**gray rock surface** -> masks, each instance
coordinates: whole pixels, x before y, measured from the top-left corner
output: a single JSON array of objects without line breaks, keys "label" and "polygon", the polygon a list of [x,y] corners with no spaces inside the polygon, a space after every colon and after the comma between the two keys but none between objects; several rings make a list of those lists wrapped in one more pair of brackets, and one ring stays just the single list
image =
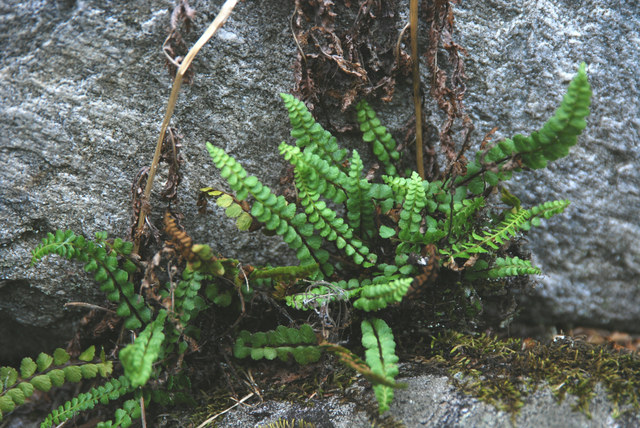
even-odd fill
[{"label": "gray rock surface", "polygon": [[[130,202],[131,184],[141,167],[150,165],[172,82],[164,66],[163,46],[174,1],[148,2],[112,1],[3,1],[0,5],[0,42],[3,46],[0,61],[0,122],[3,128],[0,144],[0,318],[14,322],[0,321],[0,361],[57,346],[71,333],[70,323],[75,317],[62,308],[65,301],[102,301],[93,282],[74,266],[52,257],[30,269],[30,252],[48,232],[69,228],[88,237],[103,229],[115,236],[126,236],[131,216]],[[276,262],[289,252],[283,243],[256,235],[240,234],[222,214],[198,216],[196,204],[198,189],[206,185],[224,187],[204,148],[205,140],[220,145],[270,185],[276,185],[284,163],[276,152],[277,144],[288,135],[287,117],[277,93],[289,91],[293,81],[290,68],[294,47],[288,25],[289,3],[266,1],[240,2],[221,33],[196,57],[194,85],[183,88],[173,121],[184,136],[182,169],[184,173],[179,205],[189,219],[188,231],[201,242],[210,243],[215,250],[253,263]],[[222,1],[197,1],[196,30],[185,37],[189,47],[216,16]],[[34,326],[32,347],[14,348],[15,325]],[[162,187],[162,173],[155,186],[157,193]]]},{"label": "gray rock surface", "polygon": [[[464,427],[487,428],[537,427],[556,428],[592,428],[612,427],[622,428],[639,426],[640,420],[635,414],[624,414],[616,419],[612,418],[614,407],[606,397],[606,392],[599,386],[590,404],[591,419],[581,412],[574,411],[575,397],[569,397],[560,404],[556,401],[548,387],[541,388],[526,399],[525,404],[515,418],[510,415],[476,399],[459,393],[445,376],[424,375],[401,380],[409,386],[405,389],[396,391],[394,402],[382,421],[374,426],[390,426],[394,423],[403,423],[407,428],[420,427]],[[314,424],[319,428],[370,428],[375,418],[375,413],[371,414],[372,405],[368,403],[373,399],[371,390],[367,389],[357,401],[341,402],[335,399],[313,400],[303,406],[289,403],[277,402],[267,402],[247,407],[239,407],[228,413],[217,427],[259,427],[283,419],[301,419]]]},{"label": "gray rock surface", "polygon": [[[151,2],[62,0],[5,0],[0,3],[0,233],[0,362],[51,349],[68,337],[77,314],[61,309],[67,300],[102,301],[93,284],[74,266],[52,258],[31,269],[29,252],[47,232],[66,227],[89,236],[102,229],[123,237],[130,224],[130,185],[140,168],[149,165],[171,85],[161,48],[174,2],[165,0]],[[469,50],[466,108],[476,124],[475,142],[495,125],[499,127],[496,138],[536,129],[552,114],[579,62],[586,61],[595,96],[588,128],[569,158],[556,162],[544,171],[519,175],[510,189],[528,205],[549,199],[568,198],[574,202],[567,212],[528,235],[535,260],[547,272],[525,306],[533,322],[586,323],[640,331],[639,279],[640,269],[640,179],[637,166],[640,155],[640,95],[638,79],[640,19],[636,2],[545,0],[496,0],[489,2],[464,2],[456,7],[457,41]],[[223,253],[252,263],[275,262],[292,256],[277,240],[239,234],[221,215],[198,216],[195,201],[199,186],[224,186],[203,149],[207,139],[223,147],[272,187],[276,185],[284,164],[276,152],[277,144],[288,136],[287,119],[277,94],[291,90],[293,79],[290,67],[295,51],[289,28],[291,2],[258,0],[240,3],[220,34],[195,58],[195,84],[183,88],[173,121],[184,136],[184,175],[179,202],[189,233]],[[390,414],[410,426],[512,426],[508,415],[455,392],[442,377],[425,376],[407,380],[411,388],[399,392]],[[553,407],[549,392],[541,390],[523,410],[516,426],[638,426],[636,418],[611,420],[611,407],[601,392],[592,404],[593,420],[571,411],[568,403]],[[317,421],[331,420],[334,426],[370,426],[365,414],[352,404],[336,404]],[[410,114],[408,88],[399,88],[392,106],[381,106],[381,115],[397,130]],[[191,45],[216,14],[222,0],[191,1],[199,13],[187,43]],[[282,404],[270,403],[264,412],[285,417],[305,416]],[[259,421],[244,410],[226,418],[230,421]],[[442,117],[432,110],[429,121],[439,128]]]},{"label": "gray rock surface", "polygon": [[[10,349],[8,332],[19,326],[35,326],[30,335],[39,349],[55,347],[77,315],[60,308],[68,300],[101,301],[91,281],[66,262],[51,260],[29,269],[29,252],[46,232],[66,227],[89,236],[102,229],[122,237],[130,225],[130,184],[139,170],[149,164],[171,85],[161,50],[173,1],[4,1],[0,5],[0,121],[4,127],[0,140],[0,360],[36,351],[32,348]],[[534,321],[605,325],[639,330],[638,279],[640,257],[640,229],[636,214],[640,205],[640,178],[635,167],[639,158],[640,96],[634,66],[640,62],[638,47],[640,28],[637,6],[632,2],[499,0],[490,2],[466,2],[456,7],[457,41],[468,49],[467,68],[469,79],[466,106],[476,126],[475,142],[494,126],[500,127],[496,138],[535,129],[552,113],[579,63],[586,60],[594,92],[593,112],[586,132],[570,157],[555,163],[546,171],[520,175],[510,187],[527,205],[558,197],[574,201],[567,213],[532,232],[529,238],[536,262],[547,272],[525,306]],[[292,88],[291,64],[295,49],[289,30],[290,2],[262,0],[240,3],[221,32],[195,59],[195,84],[183,88],[173,121],[184,136],[184,174],[179,205],[186,216],[189,233],[223,253],[255,264],[291,257],[280,241],[239,234],[223,216],[198,216],[194,202],[201,185],[223,186],[202,146],[207,139],[222,146],[271,186],[275,185],[284,165],[274,149],[288,134],[287,119],[277,95]],[[381,106],[384,118],[400,117],[389,124],[396,129],[411,115],[407,88],[399,88],[392,106]],[[191,45],[216,14],[222,1],[192,1],[199,13],[187,43]],[[429,122],[439,128],[442,116],[432,110]]]},{"label": "gray rock surface", "polygon": [[464,2],[456,8],[458,41],[470,51],[466,63],[470,82],[466,99],[467,110],[474,120],[478,138],[497,125],[496,139],[519,133],[527,134],[536,129],[552,114],[580,62],[586,62],[593,93],[591,115],[588,119],[588,126],[569,156],[552,164],[545,170],[519,175],[509,187],[527,206],[551,199],[569,199],[573,203],[562,216],[531,232],[528,237],[535,261],[544,272],[534,298],[522,305],[532,318],[547,322],[559,322],[566,326],[578,324],[605,325],[626,330],[638,330],[640,291],[640,222],[637,214],[640,207],[640,177],[637,167],[640,163],[640,82],[635,69],[640,60],[640,11],[636,2],[539,0],[497,1],[488,2]]}]

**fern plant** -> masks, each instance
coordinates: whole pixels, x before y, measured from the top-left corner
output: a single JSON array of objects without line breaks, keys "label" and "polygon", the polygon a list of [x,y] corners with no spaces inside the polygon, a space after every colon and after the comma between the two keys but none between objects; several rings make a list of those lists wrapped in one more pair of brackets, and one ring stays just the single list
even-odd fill
[{"label": "fern plant", "polygon": [[[99,362],[94,362],[95,347],[90,347],[72,362],[68,353],[59,348],[51,356],[42,352],[35,361],[28,357],[22,360],[19,370],[9,367],[0,368],[2,387],[0,391],[0,417],[26,401],[36,389],[45,392],[69,382],[78,382],[100,376],[107,379],[105,383],[75,397],[51,412],[40,426],[47,427],[57,425],[82,412],[128,395],[136,397],[123,402],[122,408],[116,410],[113,420],[99,423],[101,427],[130,426],[134,419],[141,417],[140,398],[167,402],[167,394],[159,394],[147,385],[173,362],[178,362],[177,374],[169,377],[175,379],[183,368],[179,363],[200,333],[193,323],[202,310],[211,305],[225,307],[230,305],[236,292],[249,296],[254,291],[245,287],[248,283],[272,285],[295,281],[314,275],[318,268],[318,264],[256,268],[249,266],[242,268],[237,260],[215,257],[208,245],[194,244],[190,236],[180,229],[172,215],[167,212],[164,217],[165,231],[170,240],[170,245],[186,263],[180,280],[169,282],[158,290],[158,299],[166,299],[160,302],[144,298],[142,293],[133,286],[138,267],[131,252],[133,244],[119,239],[109,239],[107,233],[99,232],[92,241],[70,231],[59,231],[48,234],[32,252],[32,265],[47,255],[55,255],[82,262],[86,272],[92,275],[107,298],[116,308],[116,314],[122,318],[124,328],[135,332],[135,338],[119,352],[119,362],[125,372],[122,376],[110,378],[114,361],[107,360],[103,350]],[[303,326],[302,331],[308,339],[309,326]]]},{"label": "fern plant", "polygon": [[[371,368],[373,372],[388,379],[393,380],[398,373],[397,363],[399,359],[395,353],[396,346],[392,332],[389,326],[381,319],[374,318],[371,321],[367,320],[363,321],[361,326],[362,332],[362,344],[365,348],[366,362]],[[378,383],[373,387],[379,406],[380,414],[389,409],[389,406],[393,398],[393,388],[382,383]]]},{"label": "fern plant", "polygon": [[[360,153],[339,148],[336,138],[315,121],[302,102],[287,94],[282,96],[291,124],[295,146],[282,141],[278,151],[293,167],[298,200],[292,202],[276,194],[221,149],[207,142],[206,148],[232,192],[207,187],[203,189],[243,231],[265,230],[280,237],[297,255],[299,266],[255,267],[215,255],[208,245],[195,243],[169,211],[164,217],[167,250],[180,266],[179,277],[158,285],[152,293],[137,286],[139,270],[132,244],[99,232],[92,241],[67,230],[47,235],[33,253],[32,263],[53,254],[83,263],[85,271],[93,276],[133,337],[117,354],[123,375],[113,376],[113,361],[107,360],[103,350],[97,363],[93,347],[74,360],[63,350],[23,360],[19,369],[1,367],[0,417],[25,402],[35,389],[47,392],[51,387],[101,376],[106,382],[69,400],[45,418],[42,427],[57,425],[98,404],[125,399],[111,421],[100,422],[99,427],[128,426],[141,415],[140,401],[165,403],[168,397],[149,385],[162,379],[184,379],[184,358],[201,334],[194,322],[208,306],[243,309],[245,300],[259,294],[270,294],[295,310],[316,311],[324,327],[336,327],[338,323],[330,318],[330,307],[350,302],[360,323],[364,360],[343,346],[330,342],[307,322],[263,332],[240,331],[232,349],[237,358],[294,360],[302,364],[317,362],[326,351],[371,381],[381,414],[391,405],[398,372],[395,338],[388,323],[370,313],[388,311],[428,285],[471,296],[481,284],[499,284],[504,278],[541,273],[530,261],[504,251],[505,244],[567,208],[569,201],[548,201],[527,209],[504,186],[514,172],[545,167],[546,163],[567,155],[586,123],[591,94],[583,63],[571,83],[560,107],[541,129],[526,136],[519,134],[479,150],[471,164],[448,169],[438,180],[424,181],[415,171],[404,174],[398,166],[399,156],[394,139],[364,100],[356,106],[358,126],[385,174],[368,177]],[[499,188],[505,207],[489,210],[488,196]],[[170,368],[171,376],[159,376]]]},{"label": "fern plant", "polygon": [[[492,212],[486,221],[487,196],[516,172],[544,167],[548,162],[566,156],[586,124],[585,119],[589,112],[591,90],[582,63],[559,108],[540,130],[526,136],[518,134],[479,151],[463,173],[444,175],[441,180],[425,181],[415,171],[407,177],[400,174],[395,164],[399,157],[394,140],[364,100],[357,105],[357,117],[363,136],[386,173],[379,181],[366,179],[362,159],[355,149],[349,158],[346,151],[338,148],[335,138],[318,124],[300,101],[287,94],[281,95],[289,114],[295,146],[282,142],[278,150],[293,167],[298,200],[290,203],[275,194],[254,176],[250,176],[237,161],[209,142],[206,147],[215,165],[234,191],[237,200],[250,202],[253,219],[278,235],[295,251],[301,265],[318,264],[319,270],[309,278],[316,281],[318,285],[303,292],[284,296],[287,304],[297,309],[315,309],[340,301],[352,300],[354,308],[365,312],[378,311],[402,301],[411,288],[419,288],[425,280],[427,265],[459,273],[465,281],[494,280],[505,277],[541,273],[527,260],[501,255],[501,248],[509,241],[554,215],[561,213],[569,205],[568,201],[549,201],[525,210],[513,195],[507,207],[500,212]],[[385,322],[376,319],[362,322],[363,343],[367,351],[367,364],[382,377],[393,377],[397,373],[392,332]],[[287,354],[270,347],[249,353],[246,334],[237,343],[236,357],[273,358]],[[393,393],[388,386],[377,384],[375,388],[381,412],[387,409]],[[421,265],[413,261],[429,248],[436,248],[432,258]],[[355,273],[356,277],[350,280],[342,279]]]},{"label": "fern plant", "polygon": [[72,360],[70,355],[65,350],[58,348],[52,354],[40,353],[35,361],[28,357],[23,358],[18,369],[6,366],[0,368],[0,421],[4,414],[12,411],[17,406],[24,404],[25,400],[32,396],[35,390],[47,392],[53,387],[58,387],[68,382],[77,383],[84,379],[91,379],[99,376],[105,378],[113,372],[113,363],[107,360],[102,353],[99,361],[94,363],[95,347],[92,346],[78,356],[77,360]]}]

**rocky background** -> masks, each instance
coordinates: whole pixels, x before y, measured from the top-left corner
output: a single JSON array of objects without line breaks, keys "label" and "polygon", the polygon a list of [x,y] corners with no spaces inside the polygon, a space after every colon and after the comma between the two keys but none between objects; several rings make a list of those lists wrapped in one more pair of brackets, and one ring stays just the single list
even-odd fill
[{"label": "rocky background", "polygon": [[[377,426],[394,426],[393,423],[401,421],[407,427],[464,427],[487,428],[541,427],[590,428],[639,426],[640,420],[636,414],[625,414],[617,419],[611,417],[615,407],[606,397],[606,393],[601,387],[596,390],[590,405],[591,418],[572,410],[577,401],[571,396],[558,405],[549,388],[542,388],[531,395],[515,419],[511,419],[510,415],[472,397],[463,395],[453,387],[446,376],[425,375],[409,378],[407,388],[396,392],[385,422]],[[262,427],[280,420],[303,420],[321,428],[371,428],[370,416],[357,404],[363,401],[343,402],[335,398],[319,400],[310,400],[311,406],[302,406],[290,403],[272,402],[259,403],[255,398],[252,406],[241,407],[225,416],[217,426],[221,428],[244,427]],[[371,394],[362,394],[358,399],[363,400],[370,398]],[[359,392],[357,387],[350,393],[357,396]]]},{"label": "rocky background", "polygon": [[550,199],[568,199],[573,202],[564,214],[529,234],[528,239],[534,260],[544,272],[533,295],[521,305],[531,322],[556,323],[565,328],[576,324],[603,326],[637,332],[640,327],[640,222],[637,215],[640,204],[640,176],[637,169],[640,159],[640,81],[634,71],[634,65],[640,62],[640,14],[633,2],[593,1],[513,1],[465,2],[455,10],[460,43],[469,49],[467,68],[470,79],[467,98],[467,107],[480,136],[494,125],[499,127],[496,138],[509,136],[518,132],[526,134],[540,126],[552,113],[579,63],[585,61],[594,96],[588,126],[570,156],[552,164],[544,170],[517,176],[509,188],[528,205]]},{"label": "rocky background", "polygon": [[[131,184],[140,169],[150,164],[172,81],[165,67],[162,45],[167,33],[173,1],[4,0],[0,4],[0,293],[0,361],[7,361],[57,346],[71,334],[73,322],[86,312],[62,308],[69,301],[102,302],[94,284],[74,265],[53,258],[30,268],[30,252],[47,232],[68,228],[88,236],[105,229],[113,236],[126,236],[131,223]],[[541,171],[519,174],[509,187],[527,206],[549,199],[571,199],[569,210],[529,234],[527,240],[535,262],[546,272],[530,295],[522,297],[523,315],[529,323],[561,326],[592,325],[640,332],[640,224],[637,217],[640,206],[640,91],[636,68],[640,61],[640,15],[634,2],[547,0],[494,0],[482,2],[463,2],[455,7],[456,31],[453,38],[468,50],[466,108],[476,127],[473,140],[477,146],[486,132],[498,126],[494,139],[536,130],[553,112],[580,62],[585,60],[594,95],[589,125],[570,156]],[[239,4],[221,31],[196,57],[194,83],[183,87],[172,123],[183,136],[183,177],[178,202],[188,232],[221,253],[253,263],[276,262],[292,256],[278,240],[240,233],[219,213],[198,215],[196,205],[197,189],[205,185],[223,186],[203,147],[206,140],[218,144],[243,163],[246,169],[276,189],[285,165],[276,152],[277,144],[288,137],[287,117],[277,94],[292,91],[295,48],[289,24],[294,5],[292,1],[248,0]],[[393,130],[399,130],[412,115],[408,82],[400,82],[393,103],[375,106]],[[194,28],[185,38],[189,47],[214,18],[223,1],[192,0],[191,4],[197,11]],[[443,118],[434,106],[427,106],[430,127],[440,128]],[[403,2],[398,10],[398,29],[406,22],[409,8]],[[157,197],[162,183],[162,173],[155,185],[156,219],[164,206]]]}]

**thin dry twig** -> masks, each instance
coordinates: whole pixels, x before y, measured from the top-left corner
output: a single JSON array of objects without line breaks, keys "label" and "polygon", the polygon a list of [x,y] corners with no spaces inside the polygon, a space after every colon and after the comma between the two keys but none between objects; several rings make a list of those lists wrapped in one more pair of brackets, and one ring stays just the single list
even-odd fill
[{"label": "thin dry twig", "polygon": [[104,311],[113,314],[117,313],[116,312],[112,310],[96,305],[84,302],[68,302],[63,305],[66,307],[74,306],[79,307]]},{"label": "thin dry twig", "polygon": [[401,30],[396,43],[395,50],[395,59],[397,64],[400,64],[401,50],[402,39],[403,39],[406,32],[410,27],[412,22],[408,22]]},{"label": "thin dry twig", "polygon": [[147,428],[146,417],[146,412],[145,407],[144,398],[142,395],[140,398],[141,416],[141,420],[142,428]]},{"label": "thin dry twig", "polygon": [[[162,151],[162,147],[166,132],[177,101],[180,88],[185,74],[194,58],[200,50],[222,26],[226,21],[239,0],[227,0],[223,5],[219,13],[211,24],[189,51],[180,65],[176,74],[173,84],[166,112],[163,120],[152,163],[150,167],[143,197],[144,201],[148,202],[151,192],[155,175]],[[134,252],[138,254],[142,233],[149,208],[149,203],[143,203],[139,215],[137,228],[134,239]]]},{"label": "thin dry twig", "polygon": [[411,0],[410,5],[410,27],[411,49],[413,84],[413,97],[416,120],[416,156],[417,172],[423,180],[425,176],[423,157],[423,144],[422,117],[420,93],[419,59],[418,50],[418,0]]},{"label": "thin dry twig", "polygon": [[215,420],[215,419],[231,410],[237,406],[243,403],[250,398],[256,394],[254,393],[250,393],[244,397],[235,404],[221,412],[211,417],[198,426],[197,428],[203,428]]}]

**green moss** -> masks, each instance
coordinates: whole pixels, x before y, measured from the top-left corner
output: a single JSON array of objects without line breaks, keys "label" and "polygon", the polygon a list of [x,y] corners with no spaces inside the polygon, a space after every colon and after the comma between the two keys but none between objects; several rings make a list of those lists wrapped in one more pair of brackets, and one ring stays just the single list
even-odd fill
[{"label": "green moss", "polygon": [[276,422],[265,425],[261,425],[260,428],[315,428],[316,426],[315,424],[307,422],[303,420],[297,420],[295,419],[291,420],[287,420],[279,419]]},{"label": "green moss", "polygon": [[463,391],[512,414],[517,414],[527,396],[546,383],[560,402],[569,394],[575,396],[577,401],[574,407],[589,416],[589,403],[595,395],[595,386],[600,383],[606,390],[609,398],[615,405],[614,417],[627,410],[640,410],[638,397],[640,390],[640,357],[634,353],[614,350],[604,346],[598,346],[569,338],[558,338],[547,345],[528,339],[508,339],[502,340],[484,335],[472,336],[454,332],[447,332],[434,337],[431,347],[433,352],[432,360],[447,368],[451,375],[459,375],[452,379]]}]

